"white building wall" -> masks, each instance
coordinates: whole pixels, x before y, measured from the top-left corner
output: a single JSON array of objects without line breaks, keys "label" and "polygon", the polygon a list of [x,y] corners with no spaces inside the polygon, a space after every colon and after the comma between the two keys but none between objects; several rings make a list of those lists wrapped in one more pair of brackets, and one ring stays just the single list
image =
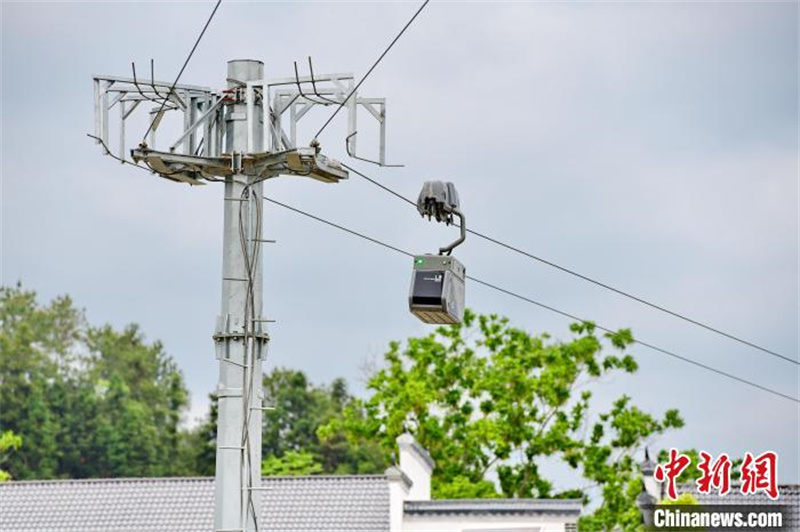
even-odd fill
[{"label": "white building wall", "polygon": [[390,467],[386,472],[389,485],[389,494],[390,508],[389,510],[390,532],[401,532],[403,528],[404,514],[404,501],[409,497],[410,482],[409,478],[398,467]]},{"label": "white building wall", "polygon": [[541,515],[502,514],[482,512],[404,513],[404,505],[405,501],[431,501],[431,480],[434,464],[430,456],[410,434],[402,434],[397,440],[399,451],[399,467],[391,467],[386,473],[389,480],[390,496],[390,520],[391,532],[566,532],[568,523],[574,525],[578,519],[572,514],[560,515],[548,512]]},{"label": "white building wall", "polygon": [[434,465],[430,456],[417,442],[410,434],[403,434],[396,439],[399,447],[399,466],[402,471],[411,481],[411,485],[408,500],[422,501],[431,499],[431,479]]}]

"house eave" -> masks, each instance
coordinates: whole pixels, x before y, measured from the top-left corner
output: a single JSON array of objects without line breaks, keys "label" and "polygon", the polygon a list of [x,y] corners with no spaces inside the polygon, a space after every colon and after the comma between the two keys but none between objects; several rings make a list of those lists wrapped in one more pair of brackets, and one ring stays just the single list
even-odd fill
[{"label": "house eave", "polygon": [[580,516],[583,502],[579,499],[461,499],[454,500],[408,501],[404,502],[404,514],[408,516],[431,516],[442,515],[485,516],[491,515],[498,516],[550,516],[554,515],[576,517]]}]

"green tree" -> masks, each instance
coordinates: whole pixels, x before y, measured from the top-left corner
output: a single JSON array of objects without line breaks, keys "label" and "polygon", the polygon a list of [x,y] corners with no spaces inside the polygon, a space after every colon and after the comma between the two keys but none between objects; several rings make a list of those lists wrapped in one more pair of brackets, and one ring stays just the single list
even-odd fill
[{"label": "green tree", "polygon": [[18,286],[0,287],[0,428],[25,435],[25,446],[8,458],[6,468],[16,479],[162,475],[186,474],[193,469],[181,461],[184,437],[180,429],[180,419],[189,401],[181,373],[159,342],[148,343],[137,326],[131,325],[118,332],[110,326],[91,327],[69,297],[58,297],[43,306],[37,302],[35,293]]},{"label": "green tree", "polygon": [[[22,445],[22,437],[9,430],[8,430],[0,434],[0,467],[6,461],[11,452],[18,450]],[[0,482],[4,482],[11,479],[11,474],[0,468]]]},{"label": "green tree", "polygon": [[263,378],[266,404],[275,408],[264,413],[262,448],[266,463],[270,461],[269,471],[277,470],[271,466],[280,463],[291,452],[289,463],[296,463],[299,456],[312,456],[314,464],[319,464],[321,472],[330,474],[367,473],[377,473],[385,470],[384,458],[376,443],[355,446],[341,433],[329,432],[323,440],[319,434],[320,428],[341,417],[345,408],[354,401],[343,379],[337,379],[327,386],[317,386],[312,384],[303,372],[289,369],[276,368]]},{"label": "green tree", "polygon": [[172,358],[166,354],[160,342],[148,344],[137,326],[131,324],[119,333],[109,326],[88,329],[86,343],[89,350],[89,380],[100,385],[103,398],[100,414],[107,438],[105,442],[109,460],[107,472],[111,476],[160,476],[181,474],[183,466],[176,458],[180,455],[179,426],[181,416],[188,404],[188,393],[184,385],[182,375]]},{"label": "green tree", "polygon": [[317,456],[307,451],[296,451],[292,450],[285,453],[280,457],[273,455],[266,457],[262,463],[262,474],[267,476],[284,475],[296,476],[301,475],[310,475],[322,473],[323,471],[322,465],[318,462]]},{"label": "green tree", "polygon": [[262,451],[265,456],[273,455],[280,456],[290,451],[309,450],[317,445],[316,428],[329,413],[330,405],[330,398],[327,390],[313,386],[303,372],[289,369],[277,368],[263,377],[265,403],[275,409],[264,411],[263,422]]},{"label": "green tree", "polygon": [[[625,351],[634,340],[628,329],[598,337],[593,323],[573,323],[571,341],[554,341],[547,335],[534,336],[510,325],[507,319],[496,316],[477,316],[468,311],[462,324],[438,329],[426,337],[409,339],[404,346],[394,341],[385,355],[386,367],[378,371],[367,384],[371,395],[367,401],[351,401],[343,415],[319,430],[321,435],[345,434],[353,446],[377,440],[387,460],[395,450],[397,436],[409,431],[428,449],[437,464],[432,483],[434,497],[483,497],[500,495],[507,497],[582,497],[589,503],[589,492],[576,490],[558,491],[539,469],[545,459],[560,459],[582,474],[602,495],[595,512],[580,523],[583,530],[637,530],[641,521],[634,501],[642,486],[634,456],[644,440],[683,423],[676,410],[667,411],[661,420],[640,410],[624,395],[606,412],[590,413],[591,391],[586,386],[612,372],[634,373],[637,369],[636,361]],[[490,472],[495,472],[499,487],[487,482]]]},{"label": "green tree", "polygon": [[193,430],[186,434],[182,453],[185,457],[184,462],[188,464],[196,475],[211,476],[215,475],[216,455],[216,445],[218,410],[218,398],[216,394],[209,394],[209,413],[202,422]]},{"label": "green tree", "polygon": [[9,457],[6,467],[15,478],[50,478],[57,475],[61,451],[58,441],[61,435],[61,428],[51,406],[53,388],[61,385],[80,371],[80,364],[75,355],[85,323],[82,313],[76,310],[68,297],[58,297],[45,306],[38,306],[34,292],[24,290],[18,285],[14,287],[0,287],[0,429],[25,435],[26,443],[24,448]]},{"label": "green tree", "polygon": [[[376,443],[355,446],[343,433],[331,433],[324,439],[319,436],[320,429],[343,415],[343,411],[353,400],[343,379],[336,379],[329,385],[313,385],[302,371],[280,368],[276,368],[263,377],[264,403],[274,409],[265,411],[263,416],[262,447],[263,457],[262,467],[264,475],[334,474],[366,474],[384,472],[386,465],[383,454]],[[209,412],[203,422],[183,437],[182,462],[192,464],[194,474],[214,475],[215,464],[218,403],[215,395],[210,395]]]}]

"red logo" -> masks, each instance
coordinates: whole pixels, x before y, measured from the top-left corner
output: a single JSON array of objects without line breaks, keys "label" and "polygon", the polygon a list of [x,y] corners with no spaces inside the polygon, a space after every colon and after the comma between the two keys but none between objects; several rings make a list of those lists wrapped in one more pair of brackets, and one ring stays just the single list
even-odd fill
[{"label": "red logo", "polygon": [[681,454],[674,448],[670,450],[670,459],[668,463],[663,466],[659,464],[656,468],[654,474],[655,480],[660,483],[667,482],[667,494],[670,499],[677,499],[676,480],[679,475],[691,464],[691,460],[687,455]]},{"label": "red logo", "polygon": [[[773,500],[779,499],[779,492],[777,482],[777,469],[778,455],[773,451],[767,451],[755,457],[750,452],[746,453],[740,468],[741,478],[740,492],[745,495],[764,493]],[[731,486],[730,480],[733,463],[728,454],[723,453],[715,459],[708,453],[700,450],[699,454],[700,462],[697,467],[701,474],[696,481],[698,493],[709,494],[715,489],[720,496],[724,496],[730,492]],[[655,480],[660,483],[667,483],[666,493],[668,498],[673,500],[677,499],[677,479],[691,463],[691,458],[687,455],[681,454],[674,448],[670,450],[669,460],[665,465],[658,464],[654,473]]]},{"label": "red logo", "polygon": [[771,500],[776,500],[779,495],[777,484],[777,453],[771,451],[767,451],[754,458],[750,452],[746,452],[741,468],[741,476],[742,480],[741,491],[745,495],[763,492],[769,496]]},{"label": "red logo", "polygon": [[728,455],[723,452],[712,464],[712,456],[705,451],[701,451],[699,454],[701,461],[697,468],[702,472],[702,476],[696,481],[698,492],[707,494],[711,492],[712,488],[718,491],[720,496],[726,495],[730,490],[730,472],[732,463]]}]

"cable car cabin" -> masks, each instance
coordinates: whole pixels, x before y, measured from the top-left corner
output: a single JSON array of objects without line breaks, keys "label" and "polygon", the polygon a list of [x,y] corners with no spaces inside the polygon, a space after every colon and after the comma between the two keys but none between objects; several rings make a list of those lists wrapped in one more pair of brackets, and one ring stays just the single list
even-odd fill
[{"label": "cable car cabin", "polygon": [[453,257],[442,255],[421,255],[415,257],[409,297],[409,303],[410,311],[422,321],[431,324],[453,324],[460,323],[463,319],[465,304],[465,267]]}]

